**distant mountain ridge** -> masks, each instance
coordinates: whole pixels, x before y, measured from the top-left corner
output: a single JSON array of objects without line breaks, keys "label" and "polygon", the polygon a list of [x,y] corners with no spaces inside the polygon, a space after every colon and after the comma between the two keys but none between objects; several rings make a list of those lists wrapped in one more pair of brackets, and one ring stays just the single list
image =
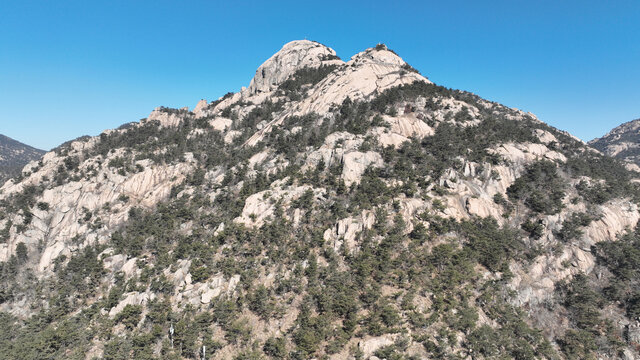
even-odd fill
[{"label": "distant mountain ridge", "polygon": [[621,124],[602,137],[591,140],[588,144],[607,155],[611,156],[624,161],[630,163],[640,166],[640,118]]},{"label": "distant mountain ridge", "polygon": [[45,151],[30,146],[8,137],[0,134],[0,182],[4,182],[8,178],[18,174],[23,167],[28,163],[39,158],[44,155]]}]

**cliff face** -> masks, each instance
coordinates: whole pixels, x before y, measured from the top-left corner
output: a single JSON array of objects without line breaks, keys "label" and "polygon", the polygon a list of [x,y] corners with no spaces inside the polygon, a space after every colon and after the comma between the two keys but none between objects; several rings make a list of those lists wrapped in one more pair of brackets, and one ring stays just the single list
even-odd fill
[{"label": "cliff face", "polygon": [[19,142],[3,135],[0,135],[0,183],[1,183],[13,176],[19,175],[22,168],[31,161],[39,159],[45,152],[27,145]]},{"label": "cliff face", "polygon": [[0,321],[8,331],[0,337],[0,358],[266,358],[426,358],[451,356],[481,358],[636,357],[635,299],[637,293],[635,257],[621,265],[617,254],[638,252],[635,228],[640,216],[635,173],[528,114],[467,93],[436,86],[382,44],[364,51],[343,62],[330,47],[308,41],[293,41],[259,67],[248,88],[211,102],[202,99],[193,110],[157,108],[143,121],[66,144],[25,167],[20,181],[10,180],[0,188]]}]

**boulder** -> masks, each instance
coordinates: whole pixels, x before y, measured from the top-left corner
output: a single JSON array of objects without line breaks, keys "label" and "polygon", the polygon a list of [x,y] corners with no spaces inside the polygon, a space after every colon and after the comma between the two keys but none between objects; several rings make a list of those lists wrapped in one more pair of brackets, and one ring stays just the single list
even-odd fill
[{"label": "boulder", "polygon": [[284,45],[282,49],[275,54],[262,64],[257,70],[255,75],[246,91],[251,94],[256,94],[262,92],[268,92],[273,90],[298,70],[307,67],[318,67],[324,64],[339,63],[343,62],[335,59],[336,55],[335,51],[327,47],[316,42],[305,40],[299,40],[290,42]]},{"label": "boulder", "polygon": [[342,178],[347,186],[349,186],[353,183],[359,183],[363,174],[368,167],[383,167],[383,159],[379,153],[372,151],[363,152],[353,151],[343,155],[343,165]]}]

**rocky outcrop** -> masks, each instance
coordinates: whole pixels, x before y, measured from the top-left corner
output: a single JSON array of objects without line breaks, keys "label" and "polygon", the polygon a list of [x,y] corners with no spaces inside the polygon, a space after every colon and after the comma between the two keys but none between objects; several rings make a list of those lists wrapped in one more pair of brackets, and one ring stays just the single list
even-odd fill
[{"label": "rocky outcrop", "polygon": [[[413,83],[419,81],[430,83],[427,79],[416,72],[405,70],[409,67],[401,58],[385,48],[372,48],[357,54],[347,63],[339,67],[317,84],[312,87],[301,101],[290,105],[275,119],[254,135],[245,143],[249,145],[255,145],[275,126],[279,126],[289,115],[301,116],[312,113],[321,114],[327,113],[331,107],[341,103],[347,98],[354,100],[368,100],[385,90],[396,86]],[[299,64],[287,66],[284,72],[288,76],[272,78],[268,77],[270,82],[278,83],[284,80],[303,64],[307,66],[319,66],[326,63],[322,61],[315,62],[310,60],[291,60],[291,64]],[[297,59],[300,55],[298,49],[295,41],[290,50],[286,45],[283,53],[274,55],[279,59],[287,55]],[[262,102],[266,97],[254,97],[256,86],[250,86],[242,95],[247,101]],[[262,65],[268,68],[277,68],[279,61],[273,58]],[[274,86],[260,85],[260,91],[274,91]],[[429,132],[423,126],[419,125],[415,130],[419,132]],[[329,64],[343,64],[335,60],[331,60]],[[310,45],[305,42],[301,49],[306,49]],[[322,55],[314,55],[311,59],[322,58]],[[259,82],[254,78],[252,85]],[[258,80],[261,84],[267,80]],[[334,52],[329,49],[327,54]]]},{"label": "rocky outcrop", "polygon": [[307,67],[318,67],[324,65],[343,63],[337,57],[335,51],[323,45],[316,42],[305,40],[297,40],[285,44],[283,48],[262,64],[257,70],[255,75],[246,91],[250,94],[256,94],[264,92],[269,92],[273,90],[298,70]]},{"label": "rocky outcrop", "polygon": [[543,144],[548,145],[554,143],[558,143],[558,141],[556,137],[548,131],[540,129],[535,129],[535,134],[538,138]]},{"label": "rocky outcrop", "polygon": [[112,318],[121,312],[128,305],[145,305],[150,301],[154,300],[156,296],[153,292],[146,292],[142,293],[138,292],[131,292],[123,295],[124,299],[119,302],[116,306],[109,310],[108,315]]},{"label": "rocky outcrop", "polygon": [[[542,303],[553,296],[555,287],[557,282],[579,273],[589,273],[594,269],[595,259],[591,250],[591,246],[602,241],[615,241],[617,237],[635,226],[640,218],[640,214],[636,205],[624,200],[617,200],[603,205],[598,208],[599,218],[585,228],[582,236],[566,246],[560,255],[540,255],[528,269],[519,264],[513,264],[513,270],[516,275],[511,284],[517,291],[518,295],[514,301],[520,305],[526,304],[533,305]],[[547,241],[553,241],[553,235],[549,233]],[[560,223],[560,219],[555,222]]]},{"label": "rocky outcrop", "polygon": [[152,111],[145,121],[146,122],[158,121],[162,127],[176,127],[183,121],[185,117],[189,115],[188,109],[184,108],[179,110],[174,109],[170,109],[162,107],[158,107]]},{"label": "rocky outcrop", "polygon": [[420,139],[426,136],[434,135],[434,130],[423,121],[417,117],[415,113],[409,112],[397,117],[383,116],[384,120],[391,125],[390,130],[393,133],[403,136],[407,138],[416,137]]},{"label": "rocky outcrop", "polygon": [[169,271],[165,270],[164,275],[174,284],[175,290],[171,297],[175,309],[179,309],[187,306],[202,307],[206,308],[214,300],[223,295],[231,295],[235,290],[240,281],[240,275],[234,275],[226,280],[223,274],[216,274],[204,282],[193,283],[191,274],[189,273],[190,261],[181,261],[178,268],[173,274]]},{"label": "rocky outcrop", "polygon": [[380,167],[384,164],[381,155],[373,151],[362,152],[356,151],[343,154],[343,165],[342,178],[347,186],[349,186],[354,183],[359,183],[362,175],[368,167]]},{"label": "rocky outcrop", "polygon": [[544,144],[522,143],[517,144],[503,144],[493,150],[495,153],[500,155],[514,164],[519,165],[530,163],[536,160],[554,160],[562,162],[566,162],[566,157],[558,152],[550,150]]},{"label": "rocky outcrop", "polygon": [[362,351],[364,358],[369,359],[375,352],[383,347],[393,345],[395,340],[398,336],[393,334],[384,335],[375,337],[369,337],[360,341],[358,345],[359,350]]},{"label": "rocky outcrop", "polygon": [[207,108],[208,104],[208,103],[205,99],[201,99],[196,105],[194,108],[193,113],[198,117],[203,114],[203,111]]},{"label": "rocky outcrop", "polygon": [[612,241],[625,232],[634,228],[640,219],[640,215],[637,205],[625,199],[619,199],[603,205],[598,208],[598,218],[591,223],[586,229],[582,238],[583,244],[583,248],[588,249],[592,245],[598,242],[605,241]]},{"label": "rocky outcrop", "polygon": [[371,228],[375,221],[375,217],[371,211],[363,211],[359,217],[354,218],[352,217],[339,220],[334,227],[328,229],[324,232],[323,237],[325,241],[329,241],[332,245],[335,251],[339,251],[343,244],[349,249],[354,249],[356,246],[356,238],[363,230]]},{"label": "rocky outcrop", "polygon": [[500,207],[496,206],[495,202],[491,199],[483,197],[484,198],[476,197],[471,197],[466,199],[466,209],[469,214],[481,217],[492,217],[498,219],[502,218],[502,212]]},{"label": "rocky outcrop", "polygon": [[[94,176],[48,188],[36,199],[38,203],[47,204],[46,208],[35,207],[31,210],[33,217],[29,225],[21,233],[12,228],[7,241],[0,245],[0,261],[6,261],[13,254],[18,243],[25,243],[32,254],[40,254],[35,268],[39,274],[46,274],[53,269],[55,259],[62,255],[66,256],[89,244],[106,242],[112,231],[127,220],[129,210],[135,206],[150,208],[168,196],[173,186],[182,182],[192,168],[189,162],[172,165],[158,165],[148,160],[137,161],[138,171],[132,174],[120,175],[116,169],[108,166],[109,161],[122,155],[122,151],[115,151],[103,159],[88,159],[80,166],[80,170],[91,169],[95,172]],[[64,158],[52,152],[44,156],[42,165],[34,164],[26,167],[32,171],[28,178],[19,183],[8,182],[0,190],[4,196],[20,193],[26,186],[40,182],[44,178],[54,178],[60,166],[64,166]],[[82,142],[75,142],[70,145],[73,154],[78,154],[95,144],[95,139]],[[21,218],[20,213],[12,216],[13,223],[19,223]]]},{"label": "rocky outcrop", "polygon": [[321,161],[327,166],[332,166],[336,164],[342,164],[342,170],[341,177],[347,186],[349,186],[354,183],[359,183],[362,176],[367,168],[372,167],[379,167],[383,166],[383,161],[381,156],[378,152],[370,151],[362,152],[357,150],[362,144],[364,140],[362,136],[357,136],[346,132],[332,133],[325,139],[325,143],[317,150],[309,154],[306,159],[305,170],[313,168]]},{"label": "rocky outcrop", "polygon": [[372,48],[355,55],[346,65],[330,74],[313,88],[308,94],[309,95],[295,107],[294,115],[303,115],[313,112],[321,114],[327,112],[333,104],[340,104],[348,97],[352,100],[367,100],[389,88],[405,84],[410,84],[416,81],[431,82],[416,72],[402,70],[406,64],[400,57],[385,49],[380,50]]},{"label": "rocky outcrop", "polygon": [[223,132],[229,128],[232,124],[232,120],[222,117],[217,117],[209,121],[209,123],[213,129]]},{"label": "rocky outcrop", "polygon": [[276,207],[276,202],[279,206],[288,207],[292,201],[297,199],[308,190],[313,191],[313,198],[321,197],[325,189],[315,189],[310,186],[288,186],[285,179],[272,183],[269,190],[256,193],[247,198],[240,217],[234,219],[235,222],[243,224],[250,227],[260,227],[269,219],[273,220]]}]

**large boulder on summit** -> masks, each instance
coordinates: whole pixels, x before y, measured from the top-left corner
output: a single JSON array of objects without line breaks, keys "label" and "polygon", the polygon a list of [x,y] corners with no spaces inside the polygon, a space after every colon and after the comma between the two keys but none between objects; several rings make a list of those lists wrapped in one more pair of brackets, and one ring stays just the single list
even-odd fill
[{"label": "large boulder on summit", "polygon": [[324,64],[343,63],[337,57],[335,51],[319,43],[307,40],[299,40],[290,42],[284,45],[282,49],[267,60],[257,69],[256,74],[249,85],[248,90],[251,94],[273,90],[278,85],[282,83],[298,70],[307,67],[317,67]]}]

